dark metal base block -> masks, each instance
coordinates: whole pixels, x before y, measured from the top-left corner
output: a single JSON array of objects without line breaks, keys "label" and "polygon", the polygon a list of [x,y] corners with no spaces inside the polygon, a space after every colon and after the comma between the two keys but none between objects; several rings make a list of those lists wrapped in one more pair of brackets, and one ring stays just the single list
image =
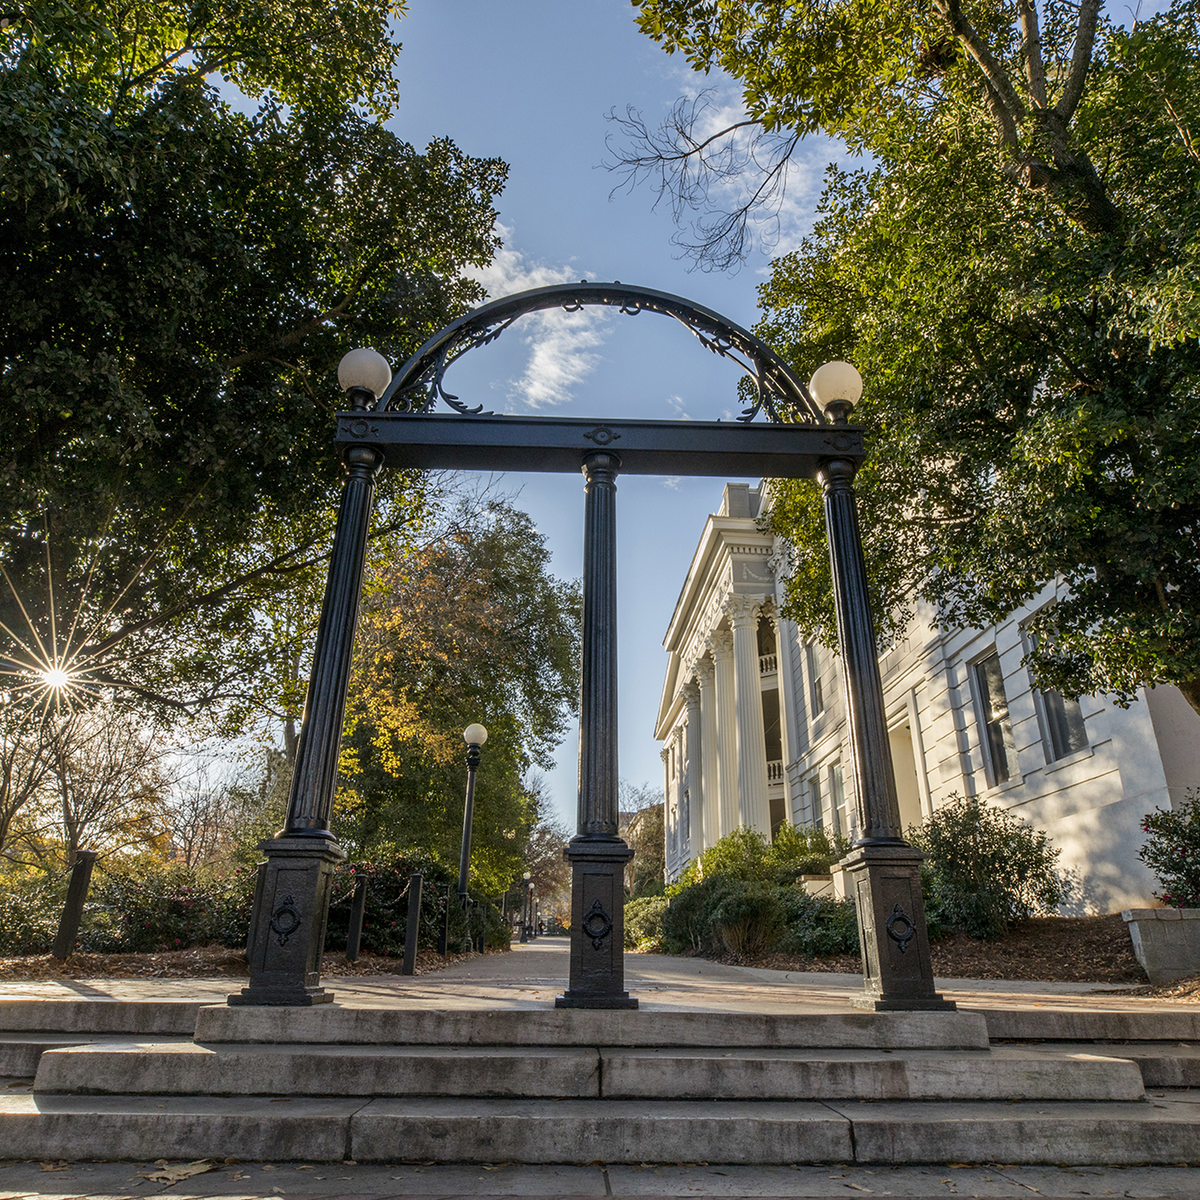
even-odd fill
[{"label": "dark metal base block", "polygon": [[334,993],[324,988],[305,989],[301,991],[281,988],[275,989],[268,987],[247,987],[236,993],[228,994],[227,999],[228,1006],[273,1006],[306,1007],[320,1004],[331,1003],[334,999]]},{"label": "dark metal base block", "polygon": [[957,1011],[956,1002],[944,999],[938,993],[932,997],[908,999],[904,998],[884,999],[869,995],[852,996],[849,1003],[855,1008],[878,1012],[935,1011]]},{"label": "dark metal base block", "polygon": [[555,1007],[565,1009],[637,1009],[640,1001],[626,993],[615,995],[593,995],[569,991],[555,998]]}]

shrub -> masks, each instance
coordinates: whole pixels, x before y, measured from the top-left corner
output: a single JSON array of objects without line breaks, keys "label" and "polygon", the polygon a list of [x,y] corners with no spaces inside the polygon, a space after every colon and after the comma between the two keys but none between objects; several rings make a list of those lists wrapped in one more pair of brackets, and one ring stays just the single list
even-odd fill
[{"label": "shrub", "polygon": [[805,874],[825,874],[849,849],[848,839],[836,834],[831,836],[826,830],[783,823],[771,842],[759,831],[741,827],[720,839],[689,866],[667,893],[676,894],[702,880],[719,876],[729,878],[790,883]]},{"label": "shrub", "polygon": [[224,875],[140,858],[109,860],[93,879],[79,940],[79,949],[99,953],[150,953],[216,944],[238,949],[246,945],[256,872],[243,866]]},{"label": "shrub", "polygon": [[624,948],[651,951],[661,950],[663,941],[663,916],[670,903],[664,895],[642,897],[626,902],[624,910]]},{"label": "shrub", "polygon": [[1060,851],[1052,847],[1046,834],[1031,827],[1004,810],[990,806],[978,798],[955,796],[917,828],[909,831],[909,839],[929,856],[921,871],[931,936],[941,929],[962,929],[974,938],[993,939],[1002,935],[1015,921],[1032,915],[1053,913],[1067,893],[1067,880],[1056,866]]},{"label": "shrub", "polygon": [[786,927],[779,946],[783,952],[804,957],[817,957],[845,954],[857,954],[860,948],[856,908],[852,901],[810,896],[799,887],[789,889],[784,902]]},{"label": "shrub", "polygon": [[753,957],[775,947],[783,931],[785,920],[782,888],[773,882],[723,879],[714,890],[713,902],[709,911],[710,936],[727,954]]},{"label": "shrub", "polygon": [[1141,859],[1155,874],[1162,890],[1156,895],[1167,906],[1182,908],[1200,907],[1200,793],[1191,790],[1185,796],[1184,803],[1176,810],[1157,810],[1144,816],[1141,828],[1149,835],[1138,853]]},{"label": "shrub", "polygon": [[0,955],[27,955],[48,953],[55,937],[66,894],[66,879],[52,880],[43,875],[4,878],[0,883]]}]

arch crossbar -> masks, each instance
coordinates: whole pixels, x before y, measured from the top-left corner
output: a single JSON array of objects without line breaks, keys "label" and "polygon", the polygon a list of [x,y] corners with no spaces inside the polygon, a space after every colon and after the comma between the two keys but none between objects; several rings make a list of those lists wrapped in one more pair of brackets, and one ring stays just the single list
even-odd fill
[{"label": "arch crossbar", "polygon": [[557,308],[571,313],[593,306],[611,307],[630,317],[648,311],[669,316],[685,326],[708,350],[735,363],[750,377],[755,386],[754,400],[737,420],[749,422],[762,410],[771,421],[779,422],[785,412],[807,423],[826,424],[826,419],[801,380],[781,358],[754,334],[710,309],[669,293],[628,284],[579,282],[532,289],[490,302],[455,320],[421,346],[400,369],[376,405],[376,411],[429,413],[440,400],[459,413],[467,416],[483,414],[483,406],[469,407],[444,389],[444,374],[467,351],[492,343],[524,315]]}]

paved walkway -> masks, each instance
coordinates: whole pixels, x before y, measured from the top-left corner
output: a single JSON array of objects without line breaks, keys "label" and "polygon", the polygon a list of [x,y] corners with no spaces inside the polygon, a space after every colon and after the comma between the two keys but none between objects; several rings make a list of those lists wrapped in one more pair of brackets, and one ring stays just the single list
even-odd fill
[{"label": "paved walkway", "polygon": [[55,1163],[0,1163],[0,1200],[112,1200],[151,1196],[265,1200],[373,1200],[462,1197],[485,1200],[495,1197],[693,1197],[802,1197],[808,1200],[862,1200],[871,1195],[916,1198],[972,1197],[1059,1200],[1068,1197],[1161,1197],[1176,1200],[1200,1200],[1200,1170],[1184,1168],[1010,1167],[933,1166],[867,1169],[845,1165],[745,1167],[698,1164],[674,1166],[526,1166],[506,1164],[460,1166],[380,1165],[217,1164],[213,1170],[171,1184],[146,1178],[163,1169],[153,1164],[75,1164],[59,1169]]},{"label": "paved walkway", "polygon": [[[646,954],[626,954],[626,986],[645,1009],[787,1013],[852,1011],[848,997],[862,989],[861,976],[848,974],[789,972],[721,965],[703,960]],[[340,1004],[359,1007],[541,1008],[551,1003],[567,984],[569,944],[566,938],[543,938],[526,945],[515,945],[511,953],[473,958],[428,975],[409,978],[395,975],[339,977],[325,980]],[[1131,996],[1112,986],[1099,984],[961,980],[938,980],[939,989],[963,1007],[997,1009],[1040,1007],[1062,1010],[1195,1011],[1197,1006]],[[0,997],[19,998],[171,999],[218,1003],[241,985],[237,979],[136,979],[0,981]]]}]

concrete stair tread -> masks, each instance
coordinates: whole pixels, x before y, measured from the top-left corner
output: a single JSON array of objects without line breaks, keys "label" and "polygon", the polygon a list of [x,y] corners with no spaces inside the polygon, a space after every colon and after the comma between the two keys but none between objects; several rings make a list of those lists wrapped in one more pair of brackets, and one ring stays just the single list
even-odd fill
[{"label": "concrete stair tread", "polygon": [[27,1032],[42,1032],[94,1034],[106,1033],[119,1034],[192,1035],[197,1015],[205,1005],[203,1001],[161,999],[121,1000],[102,998],[57,999],[0,997],[0,1034]]},{"label": "concrete stair tread", "polygon": [[1030,1047],[1000,1047],[993,1051],[747,1048],[728,1050],[693,1048],[334,1045],[153,1043],[87,1044],[44,1052],[37,1068],[38,1091],[103,1094],[164,1092],[172,1094],[362,1096],[577,1096],[652,1100],[747,1099],[1006,1099],[1136,1100],[1143,1095],[1143,1080],[1135,1063],[1074,1048],[1056,1052]]},{"label": "concrete stair tread", "polygon": [[1043,1007],[1015,1008],[992,1008],[976,1007],[966,1010],[985,1017],[991,1040],[1037,1041],[1115,1041],[1119,1042],[1200,1041],[1200,1007],[1187,1010],[1148,1006],[1140,1011],[1091,1009],[1058,1009]]},{"label": "concrete stair tread", "polygon": [[1200,1105],[1170,1096],[1151,1103],[1059,1102],[1013,1103],[745,1101],[666,1101],[650,1106],[638,1101],[582,1099],[480,1099],[437,1097],[362,1100],[137,1096],[96,1096],[0,1095],[0,1137],[6,1156],[19,1158],[116,1159],[235,1157],[243,1159],[321,1161],[351,1157],[361,1162],[424,1159],[445,1162],[576,1162],[707,1161],[771,1163],[841,1161],[902,1163],[953,1161],[1099,1164],[1200,1162]]},{"label": "concrete stair tread", "polygon": [[302,1008],[204,1007],[197,1016],[195,1038],[202,1043],[422,1044],[473,1045],[609,1046],[832,1047],[987,1049],[987,1025],[979,1014],[958,1012],[765,1014],[688,1011],[537,1009],[356,1008],[325,1005]]}]

